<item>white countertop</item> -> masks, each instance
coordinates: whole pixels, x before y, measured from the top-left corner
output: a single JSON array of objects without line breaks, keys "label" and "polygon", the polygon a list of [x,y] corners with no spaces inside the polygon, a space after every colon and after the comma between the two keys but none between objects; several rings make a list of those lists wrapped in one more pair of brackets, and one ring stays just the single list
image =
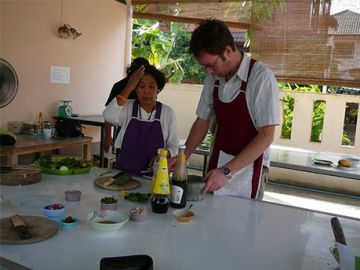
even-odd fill
[{"label": "white countertop", "polygon": [[[67,208],[65,214],[80,217],[80,225],[73,229],[60,229],[56,235],[45,241],[27,245],[0,245],[0,255],[5,258],[37,270],[46,269],[99,269],[100,258],[142,254],[152,256],[155,270],[170,269],[206,269],[210,270],[243,269],[292,270],[301,269],[306,270],[337,269],[338,265],[332,257],[328,249],[333,244],[333,236],[330,223],[331,216],[273,204],[232,197],[219,197],[207,195],[204,201],[195,202],[192,209],[196,215],[190,224],[178,224],[172,215],[173,209],[169,208],[169,212],[163,215],[151,213],[150,220],[138,223],[130,221],[118,232],[106,233],[96,231],[89,227],[85,219],[86,214],[100,207],[100,198],[117,192],[108,191],[94,186],[93,181],[96,177],[93,172],[76,176],[52,176],[44,174],[41,183],[19,187],[1,186],[0,194],[4,197],[1,203],[1,218],[15,214],[30,215],[42,215],[40,210],[25,206],[19,207],[19,201],[24,198],[41,195],[64,199],[64,191],[70,189],[82,190],[81,201],[76,203],[64,202]],[[358,235],[360,231],[360,221],[340,218],[346,236],[351,237]],[[128,213],[131,208],[139,205],[121,200],[118,211]],[[137,191],[150,192],[150,181],[141,180],[144,185]],[[151,205],[146,203],[147,208],[151,211]]]},{"label": "white countertop", "polygon": [[[350,168],[342,167],[337,166],[339,160],[349,157],[360,159],[360,156],[355,155],[338,153],[323,151],[313,151],[305,149],[291,147],[287,147],[276,145],[271,145],[270,157],[271,161],[271,166],[276,167],[295,170],[326,175],[348,178],[360,180],[360,165],[358,164]],[[320,165],[314,164],[313,159],[319,159],[331,161],[333,163],[331,166],[325,165]]]}]

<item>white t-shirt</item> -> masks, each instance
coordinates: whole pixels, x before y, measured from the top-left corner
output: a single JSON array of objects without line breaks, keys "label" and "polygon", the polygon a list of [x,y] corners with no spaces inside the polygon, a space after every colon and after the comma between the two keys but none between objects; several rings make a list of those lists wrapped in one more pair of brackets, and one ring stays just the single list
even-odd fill
[{"label": "white t-shirt", "polygon": [[[264,64],[258,61],[254,65],[248,80],[247,85],[246,98],[251,118],[254,125],[257,130],[261,127],[269,125],[279,125],[280,121],[279,106],[279,91],[276,79],[271,70]],[[231,102],[239,94],[242,81],[246,81],[251,57],[244,53],[241,64],[238,70],[231,79],[225,82],[225,78],[220,78],[212,75],[208,75],[205,80],[204,85],[196,113],[199,118],[208,120],[216,116],[215,115],[213,105],[213,91],[215,80],[220,80],[219,91],[219,99],[224,102]],[[264,165],[269,166],[269,147],[264,154]]]},{"label": "white t-shirt", "polygon": [[[103,114],[105,120],[115,126],[121,126],[121,128],[114,145],[117,148],[121,148],[122,143],[125,132],[132,116],[132,112],[134,100],[127,100],[123,106],[119,106],[115,97],[108,105],[104,111]],[[170,152],[171,156],[175,156],[177,154],[178,144],[178,140],[176,126],[176,118],[175,113],[172,108],[167,105],[162,103],[162,109],[160,117],[160,122],[162,130],[165,146]],[[155,119],[156,111],[155,109],[152,113],[147,113],[140,105],[140,113],[137,118],[146,121],[152,121]]]}]

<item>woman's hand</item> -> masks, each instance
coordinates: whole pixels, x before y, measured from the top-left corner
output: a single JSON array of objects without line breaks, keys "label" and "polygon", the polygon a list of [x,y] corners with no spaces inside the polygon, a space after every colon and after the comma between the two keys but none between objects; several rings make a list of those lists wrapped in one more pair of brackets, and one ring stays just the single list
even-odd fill
[{"label": "woman's hand", "polygon": [[142,76],[143,76],[145,72],[145,68],[146,67],[142,66],[141,67],[132,73],[129,77],[126,87],[121,91],[119,95],[116,96],[118,105],[121,106],[123,106],[131,92],[135,90]]},{"label": "woman's hand", "polygon": [[132,73],[129,78],[126,88],[128,88],[130,90],[129,95],[130,93],[130,92],[134,90],[137,86],[141,78],[144,74],[145,70],[145,68],[146,67],[142,66],[141,67]]}]

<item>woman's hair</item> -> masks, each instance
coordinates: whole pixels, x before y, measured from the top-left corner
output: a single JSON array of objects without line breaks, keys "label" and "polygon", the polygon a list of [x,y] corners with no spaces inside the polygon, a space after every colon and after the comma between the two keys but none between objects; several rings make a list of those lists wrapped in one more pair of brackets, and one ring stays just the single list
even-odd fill
[{"label": "woman's hair", "polygon": [[[127,78],[128,78],[137,70],[142,66],[146,67],[145,68],[144,75],[148,74],[152,76],[155,80],[156,81],[159,92],[164,88],[166,81],[164,74],[160,71],[154,66],[149,63],[145,58],[139,57],[135,59],[134,59],[130,66],[128,67],[126,72],[127,74]],[[131,99],[137,99],[137,96],[134,90],[133,92],[131,92],[128,98]]]},{"label": "woman's hair", "polygon": [[225,23],[219,20],[213,19],[207,19],[200,22],[199,26],[195,29],[192,35],[190,42],[189,50],[196,58],[201,52],[205,52],[216,55],[221,55],[224,51],[226,46],[230,46],[235,52],[236,48],[233,37],[230,31]]},{"label": "woman's hair", "polygon": [[142,57],[138,57],[133,60],[131,64],[127,69],[126,71],[127,77],[129,76],[138,69],[142,66],[146,66],[150,65],[149,61],[146,59]]},{"label": "woman's hair", "polygon": [[158,87],[159,93],[164,87],[166,82],[164,74],[160,71],[154,66],[152,65],[147,65],[149,66],[145,66],[145,70],[144,75],[146,75],[147,74],[152,76],[155,80],[157,84],[157,89]]}]

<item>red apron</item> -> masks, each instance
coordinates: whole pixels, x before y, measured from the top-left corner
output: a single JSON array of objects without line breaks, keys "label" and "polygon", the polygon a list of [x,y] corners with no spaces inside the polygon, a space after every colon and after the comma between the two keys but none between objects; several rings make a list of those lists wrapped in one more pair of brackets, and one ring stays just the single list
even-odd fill
[{"label": "red apron", "polygon": [[[220,151],[230,155],[235,156],[243,150],[249,142],[257,136],[258,132],[255,127],[251,118],[247,104],[246,98],[247,82],[242,81],[239,94],[235,98],[234,100],[228,103],[222,102],[219,98],[218,90],[219,86],[219,81],[217,80],[214,85],[213,98],[213,104],[217,122],[217,130],[212,154],[210,158],[208,170],[211,170],[218,167],[219,157]],[[230,189],[228,188],[237,184],[232,181],[244,182],[248,181],[248,185],[251,190],[249,197],[255,199],[257,196],[260,184],[261,173],[263,164],[263,153],[251,164],[246,167],[248,170],[251,169],[250,173],[247,173],[250,177],[236,173],[228,187],[226,184],[223,190]],[[251,59],[247,78],[249,78],[253,66],[256,61]],[[224,195],[238,195],[232,193],[228,194],[225,191]],[[240,179],[245,177],[250,179]]]}]

